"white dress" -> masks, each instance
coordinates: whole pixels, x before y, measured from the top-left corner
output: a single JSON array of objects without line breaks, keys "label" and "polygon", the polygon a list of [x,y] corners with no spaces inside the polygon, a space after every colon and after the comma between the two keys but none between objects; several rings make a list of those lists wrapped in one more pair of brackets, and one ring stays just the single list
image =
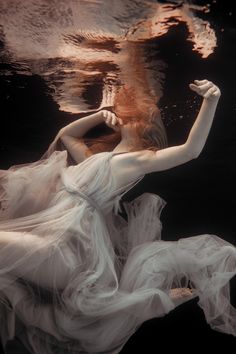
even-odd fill
[{"label": "white dress", "polygon": [[[214,235],[201,235],[170,242],[161,240],[161,230],[160,213],[165,204],[164,200],[152,193],[144,193],[131,202],[124,202],[127,220],[118,213],[119,200],[125,192],[139,182],[142,177],[116,191],[110,161],[115,152],[104,152],[93,155],[76,166],[67,166],[67,151],[55,151],[48,157],[33,163],[15,166],[7,170],[0,170],[0,199],[1,203],[0,220],[0,309],[1,333],[3,344],[14,336],[18,336],[31,353],[42,354],[53,354],[118,353],[130,337],[145,320],[165,315],[179,305],[170,296],[170,288],[191,286],[194,290],[194,295],[199,297],[199,305],[203,310],[207,321],[213,329],[236,335],[236,310],[230,305],[229,280],[236,274],[236,247]],[[183,302],[189,300],[188,296]]]}]

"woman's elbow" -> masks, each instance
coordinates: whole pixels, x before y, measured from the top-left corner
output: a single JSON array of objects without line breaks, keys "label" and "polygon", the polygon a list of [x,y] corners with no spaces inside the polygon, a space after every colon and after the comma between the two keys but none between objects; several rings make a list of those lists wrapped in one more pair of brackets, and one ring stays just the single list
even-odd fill
[{"label": "woman's elbow", "polygon": [[193,150],[188,154],[190,154],[190,158],[191,160],[196,159],[200,156],[201,152],[201,150],[199,149],[195,149],[197,150]]},{"label": "woman's elbow", "polygon": [[65,127],[64,127],[60,129],[58,133],[60,136],[61,137],[67,135],[68,135],[66,131]]},{"label": "woman's elbow", "polygon": [[185,149],[185,151],[186,159],[189,160],[197,159],[201,153],[202,149],[198,148],[194,148],[186,144]]}]

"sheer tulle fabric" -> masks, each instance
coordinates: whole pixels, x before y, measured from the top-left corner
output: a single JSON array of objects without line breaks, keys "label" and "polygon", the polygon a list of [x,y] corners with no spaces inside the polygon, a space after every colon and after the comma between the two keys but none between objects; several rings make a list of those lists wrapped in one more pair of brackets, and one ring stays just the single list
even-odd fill
[{"label": "sheer tulle fabric", "polygon": [[[127,221],[117,212],[121,196],[136,183],[139,179],[119,190],[115,189],[113,174],[110,162],[114,152],[104,152],[92,156],[76,166],[68,166],[67,151],[55,151],[55,142],[42,159],[34,163],[15,166],[6,171],[0,170],[0,199],[1,203],[0,222],[1,245],[0,250],[0,296],[1,300],[0,313],[2,326],[1,333],[3,343],[17,335],[30,351],[37,354],[68,353],[118,353],[133,333],[145,320],[165,315],[179,304],[170,297],[169,292],[171,288],[191,285],[208,322],[214,329],[236,335],[236,310],[230,305],[229,280],[236,274],[236,248],[215,235],[203,235],[181,239],[175,242],[161,241],[161,230],[160,213],[165,204],[164,200],[152,193],[144,193],[131,202],[123,202],[127,217]],[[89,199],[83,198],[77,191],[84,193]],[[21,248],[21,240],[25,241]]]}]

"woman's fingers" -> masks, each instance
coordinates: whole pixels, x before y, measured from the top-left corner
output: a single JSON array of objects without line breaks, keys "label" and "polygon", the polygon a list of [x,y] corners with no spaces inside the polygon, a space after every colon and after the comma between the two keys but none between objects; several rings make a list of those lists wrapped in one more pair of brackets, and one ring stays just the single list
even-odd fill
[{"label": "woman's fingers", "polygon": [[217,98],[217,97],[219,98],[221,94],[221,93],[218,87],[214,86],[215,87],[210,88],[204,96],[204,98],[208,99],[211,98]]},{"label": "woman's fingers", "polygon": [[115,115],[112,115],[111,120],[113,125],[115,125],[116,124],[118,120],[116,119]]},{"label": "woman's fingers", "polygon": [[189,85],[189,86],[192,90],[197,92],[198,88],[198,86],[192,83],[190,84]]},{"label": "woman's fingers", "polygon": [[205,97],[205,95],[208,91],[210,88],[214,87],[213,83],[209,81],[208,82],[198,85],[197,86],[195,91],[200,95],[204,97]]},{"label": "woman's fingers", "polygon": [[122,120],[117,117],[113,112],[106,110],[104,110],[103,115],[105,119],[106,124],[111,128],[117,131],[120,129],[119,126],[120,125],[122,124]]},{"label": "woman's fingers", "polygon": [[215,85],[211,82],[209,81],[206,83],[202,84],[198,86],[199,88],[202,92],[206,91]]},{"label": "woman's fingers", "polygon": [[198,84],[196,85],[201,85],[206,83],[209,82],[209,81],[205,79],[203,80],[194,80],[194,83]]},{"label": "woman's fingers", "polygon": [[214,93],[216,89],[214,88],[216,87],[211,87],[204,95],[203,97],[207,99],[208,98]]},{"label": "woman's fingers", "polygon": [[110,124],[111,116],[111,112],[107,110],[103,110],[103,115],[105,122]]},{"label": "woman's fingers", "polygon": [[115,125],[117,120],[114,114],[115,113],[113,113],[109,111],[108,116],[108,122],[107,123],[112,126],[114,126]]},{"label": "woman's fingers", "polygon": [[219,98],[221,96],[221,92],[219,88],[216,86],[216,90],[213,92],[212,96],[217,97],[215,98]]},{"label": "woman's fingers", "polygon": [[118,118],[119,124],[122,125],[123,125],[123,122],[121,118]]},{"label": "woman's fingers", "polygon": [[[191,88],[195,91],[198,92],[202,92],[206,91],[211,87],[213,86],[213,83],[209,81],[205,80],[202,80],[201,83],[196,83],[192,84],[191,82],[190,87]],[[193,81],[195,82],[198,80]]]},{"label": "woman's fingers", "polygon": [[108,111],[107,110],[103,110],[102,113],[104,118],[106,119],[107,117]]},{"label": "woman's fingers", "polygon": [[205,80],[194,80],[194,84],[192,83],[189,85],[190,89],[191,89],[206,99],[210,99],[219,98],[220,96],[220,91],[218,87],[213,83],[211,81]]}]

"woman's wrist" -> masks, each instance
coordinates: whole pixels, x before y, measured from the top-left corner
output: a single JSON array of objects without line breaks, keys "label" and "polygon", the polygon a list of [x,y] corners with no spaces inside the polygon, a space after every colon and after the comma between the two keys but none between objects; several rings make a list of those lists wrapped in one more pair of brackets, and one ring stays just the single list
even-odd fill
[{"label": "woman's wrist", "polygon": [[206,98],[204,96],[203,101],[203,102],[207,102],[205,103],[212,105],[217,105],[220,98],[220,95],[219,97],[215,97],[211,96],[212,97]]},{"label": "woman's wrist", "polygon": [[219,97],[217,98],[203,98],[203,101],[201,107],[201,111],[205,112],[205,120],[208,117],[210,120],[212,115],[213,117],[216,111],[219,99]]}]

